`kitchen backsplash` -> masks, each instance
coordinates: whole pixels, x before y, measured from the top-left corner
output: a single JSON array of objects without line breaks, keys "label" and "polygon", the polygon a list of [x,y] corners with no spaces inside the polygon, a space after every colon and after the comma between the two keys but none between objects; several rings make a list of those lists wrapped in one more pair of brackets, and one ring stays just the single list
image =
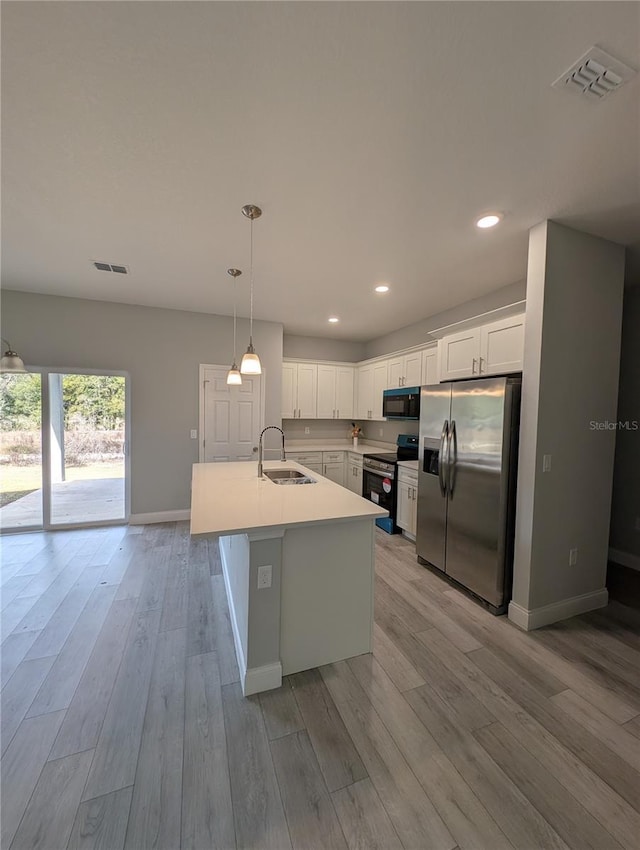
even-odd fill
[{"label": "kitchen backsplash", "polygon": [[[286,439],[315,441],[324,440],[336,440],[351,439],[351,422],[355,421],[362,429],[361,440],[367,439],[379,442],[386,442],[395,445],[398,434],[418,434],[418,423],[413,421],[401,421],[395,422],[359,420],[325,420],[313,419],[307,420],[297,419],[293,420],[285,419],[282,425]],[[309,428],[309,434],[305,433],[305,428]]]}]

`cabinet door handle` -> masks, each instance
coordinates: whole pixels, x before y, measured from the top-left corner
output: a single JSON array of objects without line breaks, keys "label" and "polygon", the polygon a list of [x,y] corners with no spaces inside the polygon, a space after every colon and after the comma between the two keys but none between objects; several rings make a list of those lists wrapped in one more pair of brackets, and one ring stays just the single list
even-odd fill
[{"label": "cabinet door handle", "polygon": [[484,358],[481,356],[479,359],[479,373],[482,374],[483,372],[483,362]]},{"label": "cabinet door handle", "polygon": [[476,374],[476,368],[477,358],[474,357],[472,360],[472,374]]},{"label": "cabinet door handle", "polygon": [[336,418],[340,418],[340,413],[339,408],[336,412],[337,414]]}]

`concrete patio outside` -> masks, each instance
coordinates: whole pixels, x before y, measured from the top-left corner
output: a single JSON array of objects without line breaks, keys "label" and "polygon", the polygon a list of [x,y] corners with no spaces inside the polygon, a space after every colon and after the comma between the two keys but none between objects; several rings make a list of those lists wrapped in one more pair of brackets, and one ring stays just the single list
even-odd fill
[{"label": "concrete patio outside", "polygon": [[[84,523],[111,520],[123,520],[125,516],[125,479],[112,477],[60,482],[52,484],[51,519],[52,524],[65,524]],[[24,528],[42,525],[42,489],[38,489],[0,508],[0,529]]]}]

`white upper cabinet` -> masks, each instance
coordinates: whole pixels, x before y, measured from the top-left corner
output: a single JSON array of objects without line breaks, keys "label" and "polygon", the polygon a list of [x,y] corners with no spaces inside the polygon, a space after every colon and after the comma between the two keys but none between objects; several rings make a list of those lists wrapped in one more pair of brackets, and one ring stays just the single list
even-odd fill
[{"label": "white upper cabinet", "polygon": [[317,418],[317,392],[318,370],[317,364],[285,362],[283,366],[282,379],[282,418]]},{"label": "white upper cabinet", "polygon": [[438,383],[440,380],[438,364],[438,347],[434,345],[430,348],[422,351],[422,365],[420,385],[430,385]]},{"label": "white upper cabinet", "polygon": [[421,386],[422,359],[422,353],[418,351],[409,354],[392,358],[388,360],[388,383],[387,388]]},{"label": "white upper cabinet", "polygon": [[336,402],[337,418],[350,419],[354,416],[355,408],[355,371],[354,367],[336,366]]},{"label": "white upper cabinet", "polygon": [[469,377],[522,371],[524,335],[524,314],[512,317],[503,319],[480,327],[459,332],[442,338],[439,342],[440,380],[445,381]]},{"label": "white upper cabinet", "polygon": [[383,399],[383,392],[388,386],[388,365],[386,361],[375,363],[373,367],[373,387],[372,414],[371,419],[383,419],[382,411]]},{"label": "white upper cabinet", "polygon": [[384,360],[362,366],[358,370],[358,392],[357,415],[359,419],[370,419],[379,420],[383,419],[382,410],[383,391],[388,388],[388,362]]},{"label": "white upper cabinet", "polygon": [[471,329],[444,337],[439,343],[440,349],[440,381],[447,381],[479,374],[480,342],[480,329]]},{"label": "white upper cabinet", "polygon": [[513,372],[522,370],[524,339],[524,315],[503,319],[481,328],[480,374],[496,374]]},{"label": "white upper cabinet", "polygon": [[354,368],[347,366],[317,365],[317,418],[327,418],[344,419],[353,417],[354,403]]},{"label": "white upper cabinet", "polygon": [[371,418],[372,412],[371,408],[373,396],[373,365],[369,365],[358,367],[357,380],[357,418],[361,420]]},{"label": "white upper cabinet", "polygon": [[402,386],[404,367],[404,358],[400,356],[400,357],[390,359],[388,362],[388,387],[393,388]]}]

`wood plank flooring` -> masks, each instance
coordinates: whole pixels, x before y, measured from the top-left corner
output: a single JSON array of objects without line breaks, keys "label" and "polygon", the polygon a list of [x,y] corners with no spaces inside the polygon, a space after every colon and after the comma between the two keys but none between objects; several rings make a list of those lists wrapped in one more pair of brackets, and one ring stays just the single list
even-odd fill
[{"label": "wood plank flooring", "polygon": [[15,535],[2,538],[2,723],[1,850],[414,850],[638,850],[640,846],[640,612],[615,600],[605,609],[529,634],[490,614],[417,563],[413,546],[405,539],[377,532],[376,622],[373,653],[288,677],[278,691],[242,698],[217,544],[190,540],[187,523]]}]

